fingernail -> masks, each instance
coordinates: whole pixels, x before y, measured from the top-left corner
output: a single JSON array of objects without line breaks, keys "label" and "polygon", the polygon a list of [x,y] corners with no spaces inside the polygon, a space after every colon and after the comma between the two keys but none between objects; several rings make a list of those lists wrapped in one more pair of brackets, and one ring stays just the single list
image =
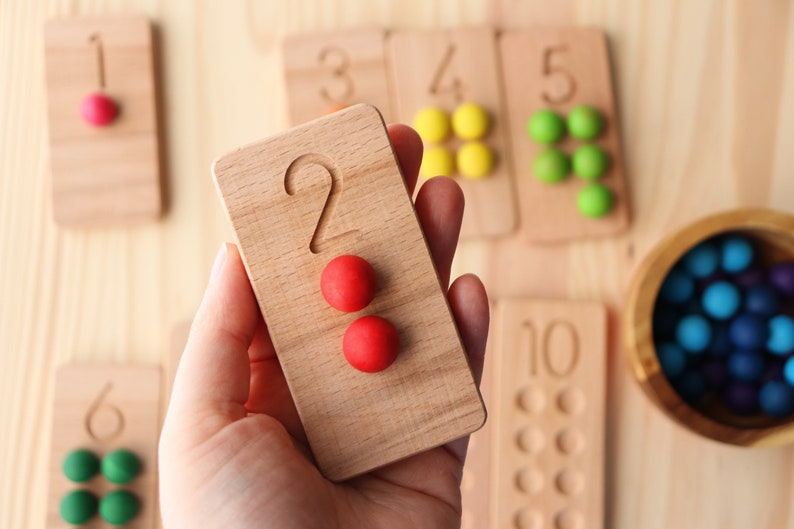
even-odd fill
[{"label": "fingernail", "polygon": [[227,251],[227,244],[224,242],[219,249],[212,267],[210,277],[210,283],[214,282],[222,269],[226,259]]}]

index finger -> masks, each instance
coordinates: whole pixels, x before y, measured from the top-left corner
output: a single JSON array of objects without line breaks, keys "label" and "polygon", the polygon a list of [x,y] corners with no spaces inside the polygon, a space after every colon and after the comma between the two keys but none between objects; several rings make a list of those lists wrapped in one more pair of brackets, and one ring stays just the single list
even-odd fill
[{"label": "index finger", "polygon": [[409,126],[402,124],[393,124],[388,126],[388,131],[394,150],[396,156],[402,171],[409,193],[413,195],[416,184],[423,153],[423,144],[417,132]]}]

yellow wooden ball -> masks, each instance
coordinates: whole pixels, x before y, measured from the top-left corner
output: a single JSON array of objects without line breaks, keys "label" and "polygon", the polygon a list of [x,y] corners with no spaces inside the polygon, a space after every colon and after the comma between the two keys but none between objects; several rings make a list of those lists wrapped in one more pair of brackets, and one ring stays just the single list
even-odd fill
[{"label": "yellow wooden ball", "polygon": [[443,109],[436,107],[424,107],[414,116],[413,127],[418,133],[424,142],[440,142],[446,139],[450,133],[450,123],[448,114]]},{"label": "yellow wooden ball", "polygon": [[447,148],[439,145],[435,145],[425,149],[420,169],[420,174],[427,179],[437,176],[452,176],[455,171],[455,161],[452,152]]},{"label": "yellow wooden ball", "polygon": [[495,161],[494,153],[488,145],[480,141],[468,141],[461,146],[457,152],[457,164],[459,172],[465,177],[469,179],[481,179],[485,177],[492,171]]},{"label": "yellow wooden ball", "polygon": [[474,140],[483,138],[487,133],[490,126],[490,117],[483,107],[471,102],[459,105],[452,114],[452,129],[459,138],[465,140]]}]

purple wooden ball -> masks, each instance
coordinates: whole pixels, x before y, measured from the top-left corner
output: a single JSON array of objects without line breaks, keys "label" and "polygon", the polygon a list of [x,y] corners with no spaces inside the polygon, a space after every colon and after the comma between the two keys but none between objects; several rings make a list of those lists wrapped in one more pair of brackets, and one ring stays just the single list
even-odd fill
[{"label": "purple wooden ball", "polygon": [[747,312],[753,313],[761,316],[770,317],[777,313],[779,309],[779,294],[775,289],[768,285],[760,284],[746,289],[744,299],[744,307]]},{"label": "purple wooden ball", "polygon": [[789,261],[787,262],[782,262],[775,265],[769,270],[769,283],[780,292],[785,295],[794,296],[794,262]]},{"label": "purple wooden ball", "polygon": [[742,415],[748,415],[757,411],[758,407],[758,390],[754,385],[740,382],[736,382],[728,386],[723,394],[724,401],[727,407],[737,414]]},{"label": "purple wooden ball", "polygon": [[746,289],[758,285],[763,284],[766,276],[764,269],[756,266],[752,266],[747,269],[733,276],[733,281],[736,286]]},{"label": "purple wooden ball", "polygon": [[727,366],[724,361],[715,359],[703,363],[699,368],[708,388],[714,390],[719,390],[723,389],[730,379]]},{"label": "purple wooden ball", "polygon": [[784,368],[787,359],[779,356],[766,355],[766,367],[760,381],[762,384],[770,381],[783,378]]}]

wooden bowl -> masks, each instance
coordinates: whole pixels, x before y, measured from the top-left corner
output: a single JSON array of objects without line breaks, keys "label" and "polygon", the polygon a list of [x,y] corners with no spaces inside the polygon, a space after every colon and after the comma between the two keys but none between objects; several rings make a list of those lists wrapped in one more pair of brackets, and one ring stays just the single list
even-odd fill
[{"label": "wooden bowl", "polygon": [[654,309],[660,286],[670,270],[689,249],[707,239],[725,232],[741,233],[754,241],[758,261],[765,267],[784,260],[794,260],[794,216],[766,209],[740,209],[717,214],[701,219],[662,240],[642,262],[630,286],[622,320],[625,353],[630,366],[641,387],[654,403],[676,421],[693,432],[721,442],[745,446],[775,446],[794,442],[794,421],[774,419],[760,414],[756,416],[740,416],[732,413],[716,399],[704,401],[694,408],[681,399],[661,370],[654,345],[652,322]]}]

